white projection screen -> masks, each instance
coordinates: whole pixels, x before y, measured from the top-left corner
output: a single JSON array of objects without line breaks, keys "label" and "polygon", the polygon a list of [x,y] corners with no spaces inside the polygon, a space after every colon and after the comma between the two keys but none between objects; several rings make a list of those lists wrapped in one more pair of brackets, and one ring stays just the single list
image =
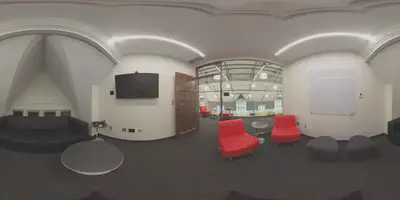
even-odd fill
[{"label": "white projection screen", "polygon": [[356,88],[356,73],[354,69],[335,69],[333,70],[311,70],[309,75],[309,84],[310,82],[309,93],[310,113],[313,114],[342,115],[353,115],[356,110],[357,93]]}]

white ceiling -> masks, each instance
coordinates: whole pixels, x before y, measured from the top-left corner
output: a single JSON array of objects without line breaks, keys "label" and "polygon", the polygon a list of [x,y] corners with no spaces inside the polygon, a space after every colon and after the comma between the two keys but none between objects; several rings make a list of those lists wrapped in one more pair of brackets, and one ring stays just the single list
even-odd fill
[{"label": "white ceiling", "polygon": [[188,8],[201,10],[216,14],[250,13],[250,12],[269,14],[283,17],[287,17],[291,15],[313,10],[315,11],[322,10],[335,10],[342,9],[346,10],[351,9],[357,10],[364,9],[379,4],[390,2],[397,2],[394,0],[44,0],[40,1],[34,0],[0,0],[0,3],[26,4],[27,3],[73,3],[112,6],[152,5],[157,6],[164,6]]},{"label": "white ceiling", "polygon": [[[327,51],[350,51],[365,56],[365,51],[368,47],[365,41],[358,40],[354,38],[337,38],[313,40],[298,46],[279,56],[274,56],[275,52],[287,44],[303,37],[324,32],[349,32],[376,35],[380,35],[390,27],[398,27],[384,34],[390,34],[399,30],[400,6],[400,1],[378,0],[250,0],[159,0],[155,1],[115,0],[43,0],[39,1],[29,0],[0,0],[0,31],[20,26],[33,25],[44,25],[50,22],[55,26],[68,26],[88,32],[95,37],[106,40],[114,36],[120,36],[144,34],[162,36],[186,43],[200,50],[206,55],[205,60],[194,64],[198,65],[213,60],[237,57],[256,58],[275,61],[286,65],[303,57]],[[198,56],[194,53],[168,43],[145,41],[127,41],[116,46],[121,56],[133,54],[148,53],[163,55],[187,61]]]}]

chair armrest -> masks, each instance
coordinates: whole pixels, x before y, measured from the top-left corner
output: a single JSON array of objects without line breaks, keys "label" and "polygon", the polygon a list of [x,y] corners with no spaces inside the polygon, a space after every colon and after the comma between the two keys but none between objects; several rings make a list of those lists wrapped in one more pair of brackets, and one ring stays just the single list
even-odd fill
[{"label": "chair armrest", "polygon": [[79,134],[89,135],[89,127],[88,123],[72,117],[68,117],[68,125],[69,129]]},{"label": "chair armrest", "polygon": [[3,129],[7,127],[8,125],[8,116],[3,116],[1,117],[0,118],[0,129]]}]

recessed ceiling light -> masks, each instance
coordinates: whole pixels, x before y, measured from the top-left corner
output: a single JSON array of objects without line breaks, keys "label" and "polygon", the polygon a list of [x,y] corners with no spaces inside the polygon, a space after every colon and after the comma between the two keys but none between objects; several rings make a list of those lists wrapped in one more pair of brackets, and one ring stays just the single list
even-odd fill
[{"label": "recessed ceiling light", "polygon": [[308,41],[317,39],[321,38],[332,37],[353,37],[368,41],[373,39],[372,35],[358,33],[344,32],[329,32],[327,33],[321,33],[308,36],[294,41],[286,45],[275,53],[275,54],[273,55],[278,56],[284,52],[300,44]]},{"label": "recessed ceiling light", "polygon": [[278,86],[277,85],[273,85],[273,89],[276,90],[278,89]]},{"label": "recessed ceiling light", "polygon": [[263,72],[264,73],[261,73],[259,77],[260,77],[260,79],[264,80],[268,79],[268,77],[267,73]]},{"label": "recessed ceiling light", "polygon": [[208,90],[210,88],[208,86],[204,86],[204,90]]},{"label": "recessed ceiling light", "polygon": [[206,57],[204,56],[206,55],[199,50],[185,43],[172,39],[160,36],[150,35],[129,35],[127,36],[116,36],[112,37],[108,40],[108,44],[111,45],[129,40],[152,40],[161,41],[177,45],[185,48],[197,54],[202,57]]},{"label": "recessed ceiling light", "polygon": [[251,93],[250,95],[249,93],[248,97],[252,97]]},{"label": "recessed ceiling light", "polygon": [[226,84],[225,86],[226,88],[230,88],[232,86],[230,84]]},{"label": "recessed ceiling light", "polygon": [[265,97],[268,97],[268,94],[265,94]]},{"label": "recessed ceiling light", "polygon": [[220,75],[214,75],[213,79],[214,77],[214,80],[220,80]]},{"label": "recessed ceiling light", "polygon": [[255,88],[256,86],[255,82],[254,84],[253,82],[251,85],[252,88]]},{"label": "recessed ceiling light", "polygon": [[234,95],[232,94],[230,94],[230,97],[234,97]]}]

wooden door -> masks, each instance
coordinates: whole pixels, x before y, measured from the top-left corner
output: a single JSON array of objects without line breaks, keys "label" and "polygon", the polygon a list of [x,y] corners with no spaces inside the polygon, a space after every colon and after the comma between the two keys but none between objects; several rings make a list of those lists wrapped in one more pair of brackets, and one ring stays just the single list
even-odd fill
[{"label": "wooden door", "polygon": [[199,122],[198,108],[199,100],[199,94],[195,77],[188,75],[176,72],[175,75],[175,96],[176,134],[177,136],[196,131],[198,130]]}]

